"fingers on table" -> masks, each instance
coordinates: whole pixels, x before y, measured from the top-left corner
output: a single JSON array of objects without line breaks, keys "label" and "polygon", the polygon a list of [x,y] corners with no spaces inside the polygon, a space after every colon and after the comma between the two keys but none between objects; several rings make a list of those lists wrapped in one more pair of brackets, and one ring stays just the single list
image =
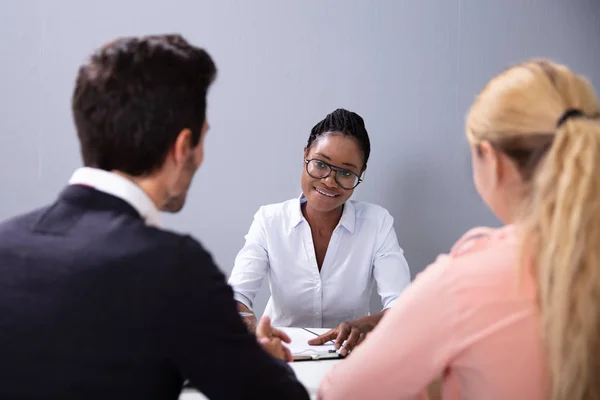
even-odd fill
[{"label": "fingers on table", "polygon": [[348,339],[350,335],[352,330],[349,325],[343,323],[338,326],[337,331],[338,329],[338,334],[335,341],[335,348],[338,349],[342,348],[343,344]]},{"label": "fingers on table", "polygon": [[308,341],[308,344],[313,345],[322,345],[329,341],[333,340],[337,335],[337,329],[333,329],[323,334]]},{"label": "fingers on table", "polygon": [[342,356],[346,356],[359,342],[361,334],[361,332],[360,331],[356,329],[352,329],[346,341],[341,349],[340,353]]}]

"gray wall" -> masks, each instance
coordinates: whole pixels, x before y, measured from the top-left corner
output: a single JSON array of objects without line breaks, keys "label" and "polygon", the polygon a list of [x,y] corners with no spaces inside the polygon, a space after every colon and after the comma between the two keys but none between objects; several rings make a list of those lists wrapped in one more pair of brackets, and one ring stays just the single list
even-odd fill
[{"label": "gray wall", "polygon": [[[470,226],[498,224],[481,203],[472,186],[467,146],[463,138],[463,117],[474,96],[489,77],[515,62],[537,55],[565,62],[600,86],[600,2],[596,0],[301,0],[208,1],[106,0],[99,2],[72,0],[20,0],[0,3],[0,171],[0,220],[52,201],[81,161],[68,106],[77,67],[91,50],[115,36],[179,31],[196,44],[206,47],[218,63],[219,77],[211,93],[208,113],[212,127],[207,141],[205,163],[197,176],[184,212],[166,219],[169,227],[196,235],[212,252],[224,272],[228,274],[255,212],[260,205],[298,196],[303,147],[313,124],[338,106],[355,110],[365,118],[374,149],[365,181],[354,197],[381,204],[395,216],[397,232],[414,274],[423,269],[439,252],[444,251]],[[260,308],[266,301],[266,291],[260,298]]]}]

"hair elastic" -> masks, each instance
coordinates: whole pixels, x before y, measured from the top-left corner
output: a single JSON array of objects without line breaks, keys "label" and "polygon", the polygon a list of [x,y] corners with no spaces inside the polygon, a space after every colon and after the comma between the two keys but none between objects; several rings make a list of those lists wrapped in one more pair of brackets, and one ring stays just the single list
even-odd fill
[{"label": "hair elastic", "polygon": [[568,119],[578,117],[585,117],[585,114],[579,109],[567,109],[559,119],[556,126],[558,128],[564,124]]}]

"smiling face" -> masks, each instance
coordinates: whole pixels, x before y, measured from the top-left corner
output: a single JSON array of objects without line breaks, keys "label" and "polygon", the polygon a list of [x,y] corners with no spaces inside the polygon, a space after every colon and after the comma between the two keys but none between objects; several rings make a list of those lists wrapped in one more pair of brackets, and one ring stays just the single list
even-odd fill
[{"label": "smiling face", "polygon": [[[354,189],[348,190],[341,188],[335,179],[335,175],[340,174],[337,179],[343,182],[344,176],[349,175],[344,171],[349,171],[359,176],[362,174],[364,164],[362,152],[354,138],[339,133],[331,132],[322,135],[312,143],[311,147],[305,150],[305,156],[303,162],[303,171],[301,183],[303,193],[307,200],[307,206],[317,211],[324,212],[332,211],[342,206],[353,194]],[[314,162],[317,168],[327,168],[325,163],[343,171],[332,171],[328,177],[320,179],[314,178],[307,173],[305,160],[319,160],[322,163]]]}]

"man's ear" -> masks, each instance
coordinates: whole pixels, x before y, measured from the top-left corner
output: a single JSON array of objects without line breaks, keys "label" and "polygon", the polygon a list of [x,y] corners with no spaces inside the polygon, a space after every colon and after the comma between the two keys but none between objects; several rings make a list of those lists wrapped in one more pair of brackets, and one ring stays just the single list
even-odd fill
[{"label": "man's ear", "polygon": [[184,128],[178,135],[173,146],[172,152],[173,154],[173,158],[176,164],[182,164],[188,159],[189,155],[192,150],[192,133],[190,129]]}]

